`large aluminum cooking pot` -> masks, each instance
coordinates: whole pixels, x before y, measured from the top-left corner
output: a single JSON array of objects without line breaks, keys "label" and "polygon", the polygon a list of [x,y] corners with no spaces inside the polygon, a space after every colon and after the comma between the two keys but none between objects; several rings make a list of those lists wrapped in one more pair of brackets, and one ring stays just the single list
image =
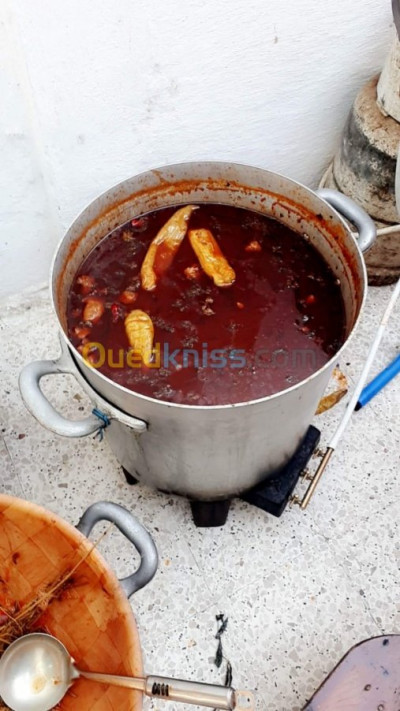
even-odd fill
[{"label": "large aluminum cooking pot", "polygon": [[[346,196],[331,190],[315,192],[292,180],[266,170],[235,164],[215,162],[200,162],[174,165],[147,172],[123,182],[105,193],[89,205],[74,222],[59,245],[52,265],[51,286],[54,308],[59,321],[64,347],[61,360],[32,363],[25,368],[20,377],[21,394],[29,410],[47,428],[58,434],[71,437],[87,435],[99,428],[99,419],[93,415],[81,421],[68,421],[55,411],[39,389],[40,377],[52,373],[73,372],[96,406],[109,417],[111,424],[106,430],[106,436],[119,461],[134,477],[159,489],[207,501],[230,497],[251,488],[287,462],[303,438],[341,352],[337,353],[326,365],[302,382],[279,393],[252,401],[220,406],[191,406],[160,401],[131,391],[113,382],[88,365],[69,341],[67,334],[66,307],[67,296],[76,271],[93,247],[111,230],[140,214],[163,206],[196,202],[216,202],[252,209],[278,219],[300,235],[306,234],[340,280],[346,315],[346,344],[356,327],[365,298],[367,285],[365,268],[361,251],[370,247],[375,235],[374,222]],[[357,241],[342,214],[356,226],[358,233]]]},{"label": "large aluminum cooking pot", "polygon": [[[146,585],[153,577],[157,569],[158,557],[154,542],[145,528],[124,507],[108,502],[96,502],[86,511],[75,528],[51,512],[30,502],[0,494],[0,602],[3,609],[22,612],[24,607],[40,600],[40,616],[34,621],[35,629],[45,630],[57,637],[65,644],[79,667],[85,670],[100,669],[109,673],[141,676],[143,672],[140,642],[136,623],[127,597]],[[83,711],[87,709],[106,711],[112,708],[122,711],[140,711],[142,707],[142,693],[115,687],[105,688],[85,679],[81,679],[74,684],[73,693],[67,694],[57,708],[63,711]],[[87,536],[99,521],[112,521],[139,552],[140,558],[138,570],[120,582]],[[65,577],[74,571],[61,593],[46,606],[44,593]],[[34,629],[29,625],[27,631]]]}]

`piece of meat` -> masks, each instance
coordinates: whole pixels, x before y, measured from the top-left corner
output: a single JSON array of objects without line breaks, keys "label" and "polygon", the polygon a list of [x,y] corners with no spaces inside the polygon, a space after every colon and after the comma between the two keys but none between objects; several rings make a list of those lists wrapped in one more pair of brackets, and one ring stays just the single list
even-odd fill
[{"label": "piece of meat", "polygon": [[199,266],[200,265],[195,264],[194,265],[187,267],[184,269],[184,273],[187,279],[192,280],[199,280],[201,276],[201,270]]},{"label": "piece of meat", "polygon": [[175,212],[159,231],[151,243],[147,252],[141,268],[141,282],[143,289],[150,291],[156,287],[158,278],[168,269],[171,264],[176,253],[186,234],[189,219],[192,213],[198,206],[188,205]]},{"label": "piece of meat", "polygon": [[224,256],[218,244],[210,231],[206,229],[189,230],[189,239],[193,249],[194,250],[202,268],[207,275],[212,278],[216,286],[221,287],[225,287],[230,286],[234,283],[236,276],[234,271]]},{"label": "piece of meat", "polygon": [[148,314],[141,310],[137,309],[130,312],[125,319],[125,330],[130,346],[134,353],[140,356],[144,365],[149,366],[152,360],[153,352],[154,328],[152,320]]},{"label": "piece of meat", "polygon": [[75,326],[74,331],[75,335],[81,340],[85,339],[89,334],[90,334],[91,330],[88,326]]},{"label": "piece of meat", "polygon": [[262,249],[261,245],[257,240],[253,240],[247,244],[245,248],[246,253],[247,252],[260,252]]},{"label": "piece of meat", "polygon": [[137,299],[137,293],[128,289],[124,291],[120,294],[119,300],[120,302],[127,305],[133,304]]},{"label": "piece of meat", "polygon": [[81,289],[80,289],[82,294],[88,294],[94,289],[95,285],[95,278],[89,275],[80,275],[77,279],[77,283],[80,285]]},{"label": "piece of meat", "polygon": [[104,314],[105,308],[103,301],[100,299],[94,298],[90,298],[86,300],[86,301],[83,313],[83,319],[85,322],[89,322],[93,324],[98,322]]}]

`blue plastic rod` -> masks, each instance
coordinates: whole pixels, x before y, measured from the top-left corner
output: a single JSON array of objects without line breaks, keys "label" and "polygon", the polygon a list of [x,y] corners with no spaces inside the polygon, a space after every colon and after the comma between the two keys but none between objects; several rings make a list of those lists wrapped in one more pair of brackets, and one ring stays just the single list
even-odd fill
[{"label": "blue plastic rod", "polygon": [[400,372],[400,354],[381,372],[362,390],[355,408],[356,411],[363,407],[379,392]]}]

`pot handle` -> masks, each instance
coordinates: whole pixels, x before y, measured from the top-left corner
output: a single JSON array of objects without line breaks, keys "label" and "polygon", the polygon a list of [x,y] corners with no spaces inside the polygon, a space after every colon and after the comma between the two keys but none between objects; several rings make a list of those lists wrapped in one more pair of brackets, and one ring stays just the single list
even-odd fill
[{"label": "pot handle", "polygon": [[[111,418],[106,412],[104,419],[94,414],[80,420],[69,420],[58,412],[48,400],[40,388],[40,381],[42,377],[47,375],[68,374],[76,376],[68,355],[63,345],[61,356],[56,360],[35,361],[24,367],[20,374],[19,385],[21,396],[28,410],[39,422],[44,427],[58,435],[71,438],[87,436],[104,428]],[[147,424],[143,421],[130,416],[128,425],[139,434],[147,430]]]},{"label": "pot handle", "polygon": [[348,220],[354,224],[358,231],[357,241],[360,249],[363,253],[370,248],[374,242],[376,237],[376,227],[374,222],[370,216],[357,204],[352,199],[340,192],[332,189],[325,188],[316,190],[316,194],[330,205]]},{"label": "pot handle", "polygon": [[53,360],[34,361],[23,368],[19,378],[19,387],[22,398],[28,410],[39,422],[44,427],[59,435],[67,437],[80,437],[89,435],[99,430],[100,424],[99,418],[93,415],[77,421],[69,420],[60,414],[56,410],[47,399],[40,388],[40,381],[43,376],[49,375],[71,373],[71,369],[63,367],[61,360]]},{"label": "pot handle", "polygon": [[95,525],[99,522],[105,520],[115,524],[120,531],[135,547],[141,557],[141,561],[138,570],[131,575],[119,581],[128,598],[151,581],[157,571],[158,563],[158,553],[154,542],[150,534],[128,510],[118,504],[102,501],[90,506],[83,515],[76,527],[84,536],[88,537]]}]

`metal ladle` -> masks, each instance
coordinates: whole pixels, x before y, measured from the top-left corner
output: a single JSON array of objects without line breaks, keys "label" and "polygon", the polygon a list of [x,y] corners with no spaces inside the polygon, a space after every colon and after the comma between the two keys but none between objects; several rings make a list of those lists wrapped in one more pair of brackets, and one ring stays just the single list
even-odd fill
[{"label": "metal ladle", "polygon": [[94,672],[81,671],[75,667],[74,662],[64,645],[58,639],[46,634],[34,633],[23,636],[12,643],[3,654],[0,660],[0,697],[12,711],[48,711],[60,702],[72,684],[80,677],[105,684],[128,688],[140,691],[148,696],[230,711],[252,711],[254,706],[251,692],[239,692],[229,688],[156,676],[136,677],[125,677]]}]

